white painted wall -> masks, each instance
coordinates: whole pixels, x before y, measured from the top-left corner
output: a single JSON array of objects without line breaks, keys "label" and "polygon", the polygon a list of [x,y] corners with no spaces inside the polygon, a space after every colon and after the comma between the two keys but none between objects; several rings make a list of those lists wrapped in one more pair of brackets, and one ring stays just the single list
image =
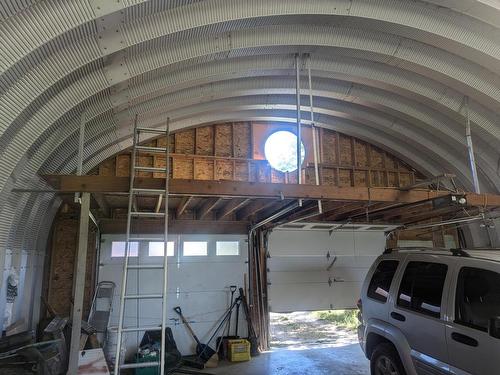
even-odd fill
[{"label": "white painted wall", "polygon": [[[268,248],[271,257],[268,261],[270,285],[269,289],[270,303],[270,312],[280,312],[354,308],[359,297],[361,286],[369,268],[378,255],[384,251],[385,245],[385,236],[383,231],[346,230],[335,231],[330,235],[328,231],[310,230],[292,230],[276,229],[270,235]],[[335,255],[337,259],[332,268],[327,270]],[[326,258],[329,251],[330,259]],[[329,280],[333,281],[330,286]]]},{"label": "white painted wall", "polygon": [[[172,309],[179,305],[202,343],[206,343],[218,321],[230,304],[229,285],[243,286],[244,275],[247,271],[247,245],[245,236],[233,235],[170,235],[168,241],[175,241],[175,255],[168,258],[168,289],[169,293],[168,310],[168,320],[178,346],[183,355],[194,353],[195,344],[184,325],[180,324],[178,315]],[[124,235],[102,235],[98,281],[113,281],[117,286],[113,305],[110,326],[118,326],[119,296],[121,285],[123,258],[111,258],[111,241],[124,241]],[[133,300],[126,302],[125,325],[132,326],[145,326],[158,325],[161,320],[161,300],[141,300],[139,304]],[[147,294],[154,293],[161,294],[163,270],[130,270],[126,294]],[[181,245],[183,241],[208,241],[208,256],[183,257]],[[240,256],[216,256],[215,245],[217,241],[240,241]],[[139,249],[139,258],[130,258],[131,265],[137,262],[143,264],[163,263],[163,257],[149,257],[147,242],[141,242]],[[131,355],[136,351],[137,343],[143,337],[142,333],[126,333],[127,355]],[[240,336],[245,336],[247,331],[245,316],[241,307],[239,330]],[[232,333],[234,331],[235,318],[233,314]],[[235,297],[240,294],[237,290]]]}]

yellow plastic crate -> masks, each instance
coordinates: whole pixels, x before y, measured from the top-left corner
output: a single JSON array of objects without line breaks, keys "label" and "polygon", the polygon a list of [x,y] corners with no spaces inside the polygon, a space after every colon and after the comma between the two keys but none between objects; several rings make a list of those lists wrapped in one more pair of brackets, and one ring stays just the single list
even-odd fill
[{"label": "yellow plastic crate", "polygon": [[233,362],[246,361],[250,360],[250,344],[248,340],[242,339],[232,339],[228,341],[228,356],[229,361]]}]

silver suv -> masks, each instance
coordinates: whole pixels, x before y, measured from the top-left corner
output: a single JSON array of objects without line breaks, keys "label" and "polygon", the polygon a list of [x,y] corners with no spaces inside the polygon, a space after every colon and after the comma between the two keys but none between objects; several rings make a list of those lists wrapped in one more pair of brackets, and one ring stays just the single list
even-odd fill
[{"label": "silver suv", "polygon": [[500,250],[481,250],[396,249],[388,250],[377,259],[369,271],[361,292],[358,334],[360,344],[371,364],[371,375],[404,375],[457,374],[491,375],[500,374]]}]

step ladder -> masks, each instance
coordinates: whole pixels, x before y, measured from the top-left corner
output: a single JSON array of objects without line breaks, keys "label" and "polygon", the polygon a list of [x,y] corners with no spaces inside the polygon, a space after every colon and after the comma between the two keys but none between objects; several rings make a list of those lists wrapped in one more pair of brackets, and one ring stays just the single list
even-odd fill
[{"label": "step ladder", "polygon": [[[120,299],[120,304],[114,374],[119,375],[121,370],[154,367],[159,368],[159,374],[164,375],[165,363],[165,331],[167,320],[167,268],[168,216],[168,186],[170,169],[169,164],[169,118],[165,130],[148,128],[141,128],[137,126],[137,114],[134,121],[133,148],[131,159],[130,186],[128,206],[126,236],[126,243]],[[151,265],[129,264],[129,251],[131,242],[149,241],[151,238],[142,238],[131,233],[132,220],[141,218],[155,218],[164,220],[164,261],[162,265]],[[154,331],[161,330],[161,346],[160,357],[158,361],[126,364],[121,364],[122,339],[123,335],[131,332]],[[138,305],[143,300],[162,299],[162,314],[161,323],[156,326],[142,326],[124,327],[124,318],[125,304],[129,301],[137,301]],[[163,275],[162,294],[139,294],[139,289],[136,294],[127,294],[128,271],[132,270],[142,270],[163,269]],[[134,200],[137,195],[163,195],[165,207],[165,212],[140,212],[134,211]],[[144,172],[165,173],[165,184],[164,189],[151,189],[136,187],[135,174],[140,171]],[[164,168],[137,166],[138,154],[142,153],[157,153],[165,155],[166,161]],[[166,147],[152,147],[139,145],[141,134],[152,134],[163,135],[167,137]]]},{"label": "step ladder", "polygon": [[112,307],[115,287],[115,283],[110,281],[100,281],[97,285],[92,303],[91,308],[87,322],[100,334],[106,334]]}]

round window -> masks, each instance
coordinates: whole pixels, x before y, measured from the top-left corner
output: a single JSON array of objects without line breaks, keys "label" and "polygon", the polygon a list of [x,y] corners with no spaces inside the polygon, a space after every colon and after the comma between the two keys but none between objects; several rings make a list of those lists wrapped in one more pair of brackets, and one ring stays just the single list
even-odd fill
[{"label": "round window", "polygon": [[[264,150],[265,152],[265,156],[269,163],[273,168],[282,172],[291,172],[297,170],[297,136],[293,133],[289,131],[277,131],[269,136],[266,140]],[[305,156],[305,149],[303,143],[301,145],[301,164],[304,160]]]}]

